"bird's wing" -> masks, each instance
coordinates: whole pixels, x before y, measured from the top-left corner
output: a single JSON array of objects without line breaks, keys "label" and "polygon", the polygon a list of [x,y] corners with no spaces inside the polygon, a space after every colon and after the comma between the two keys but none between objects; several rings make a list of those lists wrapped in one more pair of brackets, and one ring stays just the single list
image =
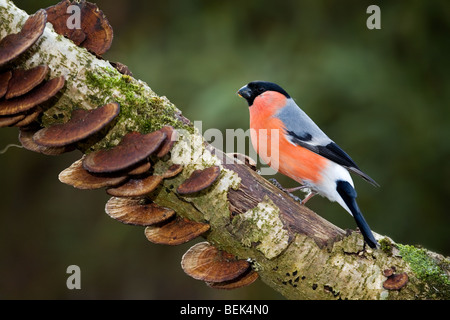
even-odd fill
[{"label": "bird's wing", "polygon": [[281,109],[276,115],[285,125],[285,133],[288,140],[292,143],[298,145],[316,153],[344,167],[360,176],[374,186],[379,186],[373,179],[359,169],[359,168],[349,155],[327,136],[309,117],[305,112],[298,107],[292,99],[288,99],[286,106]]}]

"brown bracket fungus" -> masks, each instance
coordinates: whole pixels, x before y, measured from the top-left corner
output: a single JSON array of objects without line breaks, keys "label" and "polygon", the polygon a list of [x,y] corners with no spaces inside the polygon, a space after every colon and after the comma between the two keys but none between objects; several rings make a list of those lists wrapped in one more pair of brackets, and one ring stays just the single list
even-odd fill
[{"label": "brown bracket fungus", "polygon": [[68,8],[73,4],[68,0],[64,0],[55,5],[49,7],[45,9],[47,13],[48,18],[48,22],[52,24],[54,29],[58,34],[62,35],[71,40],[77,45],[80,45],[86,38],[86,34],[82,29],[72,28],[73,29],[68,28],[67,23],[72,13]]},{"label": "brown bracket fungus", "polygon": [[83,158],[76,161],[68,168],[67,168],[60,173],[58,177],[61,182],[79,189],[96,189],[104,187],[109,187],[118,185],[128,179],[128,176],[125,174],[117,176],[105,175],[92,174],[85,170],[82,165]]},{"label": "brown bracket fungus", "polygon": [[154,225],[150,226],[145,229],[145,235],[150,242],[157,244],[175,245],[179,245],[185,243],[194,239],[204,233],[210,229],[210,225],[206,223],[202,223],[189,220],[185,218],[180,217],[176,217],[176,218],[160,225]]},{"label": "brown bracket fungus", "polygon": [[149,171],[151,167],[151,163],[147,160],[144,161],[144,162],[137,165],[131,170],[127,173],[130,175],[140,175],[144,174]]},{"label": "brown bracket fungus", "polygon": [[165,126],[158,131],[160,131],[164,132],[166,134],[166,138],[162,144],[156,155],[156,156],[160,158],[166,155],[170,151],[178,137],[177,134],[176,130],[171,126]]},{"label": "brown bracket fungus", "polygon": [[137,179],[131,178],[125,183],[117,187],[109,188],[105,191],[110,195],[118,197],[136,197],[143,196],[153,191],[159,186],[163,179],[163,177],[158,175],[151,175],[147,177],[142,179]]},{"label": "brown bracket fungus", "polygon": [[251,284],[257,280],[259,276],[257,272],[249,268],[247,271],[240,276],[235,279],[229,280],[230,281],[218,282],[206,282],[206,284],[210,287],[215,289],[219,289],[230,290],[239,288],[250,285]]},{"label": "brown bracket fungus", "polygon": [[195,279],[210,282],[222,282],[231,280],[236,278],[243,274],[250,266],[248,261],[236,259],[232,254],[219,250],[207,242],[201,242],[190,248],[182,257],[181,265],[185,273]]},{"label": "brown bracket fungus", "polygon": [[7,71],[3,73],[0,73],[0,98],[2,98],[6,93],[8,89],[9,82],[12,76],[12,72],[11,71]]},{"label": "brown bracket fungus", "polygon": [[205,189],[209,187],[216,181],[220,174],[220,167],[216,166],[214,166],[201,170],[195,170],[188,179],[183,182],[177,189],[177,193],[181,195],[187,195],[195,193]]},{"label": "brown bracket fungus", "polygon": [[154,203],[148,203],[148,199],[144,198],[129,198],[111,197],[108,201],[105,207],[106,213],[112,218],[126,224],[143,226],[147,226],[162,222],[170,218],[175,214],[174,210],[160,206]]},{"label": "brown bracket fungus", "polygon": [[[64,0],[56,4],[45,9],[48,15],[48,21],[52,23],[56,32],[72,40],[74,43],[83,47],[99,56],[105,53],[111,46],[113,38],[113,30],[106,17],[96,4],[84,1],[71,3],[69,0]],[[70,5],[75,5],[80,8],[81,20],[80,29],[70,29],[67,24],[72,12],[67,10]]]},{"label": "brown bracket fungus", "polygon": [[383,282],[383,288],[387,290],[399,290],[407,284],[409,279],[407,274],[405,273],[401,273],[397,274],[393,274],[389,276],[387,280]]},{"label": "brown bracket fungus", "polygon": [[130,70],[125,64],[118,62],[110,62],[111,65],[122,74],[124,75],[133,76],[133,74]]},{"label": "brown bracket fungus", "polygon": [[47,19],[47,15],[45,10],[41,9],[34,14],[29,17],[24,24],[20,32],[15,34],[10,34],[6,36],[0,40],[0,67],[16,58],[25,51],[33,45],[39,38],[43,33]]},{"label": "brown bracket fungus", "polygon": [[16,127],[24,127],[29,125],[35,121],[41,113],[43,111],[41,107],[39,106],[38,106],[23,114],[24,116],[25,117],[13,125]]},{"label": "brown bracket fungus", "polygon": [[25,114],[18,114],[20,115],[6,116],[0,116],[0,128],[3,127],[5,127],[13,125],[22,120],[25,118]]},{"label": "brown bracket fungus", "polygon": [[25,95],[15,98],[8,100],[4,100],[0,101],[0,115],[11,115],[27,111],[39,104],[43,103],[52,97],[62,89],[65,82],[64,75],[56,78],[52,79],[40,86],[34,89]]},{"label": "brown bracket fungus", "polygon": [[72,112],[71,119],[66,123],[54,125],[50,127],[39,130],[33,137],[35,142],[40,145],[50,147],[59,147],[71,144],[82,140],[99,131],[112,121],[119,113],[120,107],[118,103],[113,102],[98,108],[90,110],[77,109]]},{"label": "brown bracket fungus", "polygon": [[142,134],[137,132],[133,132],[126,134],[118,145],[110,149],[101,150],[88,154],[83,161],[84,168],[90,172],[97,173],[103,173],[114,172],[127,169],[148,157],[157,150],[166,137],[166,134],[160,131],[156,131],[148,134]]},{"label": "brown bracket fungus", "polygon": [[51,155],[53,156],[62,154],[68,152],[72,151],[75,149],[74,145],[70,145],[61,147],[46,147],[39,145],[34,142],[33,137],[37,130],[36,129],[32,129],[28,128],[20,128],[19,133],[19,140],[24,148],[31,151],[47,155]]},{"label": "brown bracket fungus", "polygon": [[173,164],[167,169],[165,173],[162,174],[163,178],[166,179],[174,177],[180,173],[183,169],[183,166],[179,164]]},{"label": "brown bracket fungus", "polygon": [[5,97],[7,99],[14,98],[23,95],[27,93],[43,82],[47,75],[49,71],[49,67],[45,65],[41,65],[28,70],[20,69],[16,69],[12,71],[12,76],[9,82],[8,86],[8,90]]}]

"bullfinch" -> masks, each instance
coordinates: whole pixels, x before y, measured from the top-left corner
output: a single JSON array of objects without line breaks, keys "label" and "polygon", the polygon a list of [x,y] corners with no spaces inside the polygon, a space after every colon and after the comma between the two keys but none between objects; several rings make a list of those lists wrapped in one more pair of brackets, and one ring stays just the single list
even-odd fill
[{"label": "bullfinch", "polygon": [[274,169],[301,184],[298,188],[287,189],[292,191],[304,188],[311,191],[301,203],[305,204],[314,194],[319,194],[340,205],[353,216],[367,244],[372,248],[376,248],[378,244],[362,214],[357,204],[356,199],[357,194],[349,171],[358,175],[373,185],[378,186],[376,182],[366,174],[362,172],[349,155],[345,152],[320,129],[311,119],[295,102],[285,90],[275,83],[260,81],[253,81],[238,90],[238,94],[248,102],[250,115],[250,133],[252,144],[262,160]]}]

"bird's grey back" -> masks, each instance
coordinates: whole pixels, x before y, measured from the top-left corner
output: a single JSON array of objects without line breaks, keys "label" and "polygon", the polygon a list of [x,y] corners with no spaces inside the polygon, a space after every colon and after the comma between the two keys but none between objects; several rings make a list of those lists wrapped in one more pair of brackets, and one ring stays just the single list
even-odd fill
[{"label": "bird's grey back", "polygon": [[286,106],[280,109],[275,115],[277,117],[285,124],[286,131],[292,133],[299,139],[309,144],[314,145],[326,145],[332,141],[314,122],[295,102],[292,98],[287,99]]}]

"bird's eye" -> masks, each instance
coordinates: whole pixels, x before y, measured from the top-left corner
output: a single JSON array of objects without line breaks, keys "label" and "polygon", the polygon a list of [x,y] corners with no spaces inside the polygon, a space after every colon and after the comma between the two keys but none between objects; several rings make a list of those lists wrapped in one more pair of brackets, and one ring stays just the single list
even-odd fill
[{"label": "bird's eye", "polygon": [[260,87],[257,89],[258,93],[262,93],[266,90],[264,88]]}]

